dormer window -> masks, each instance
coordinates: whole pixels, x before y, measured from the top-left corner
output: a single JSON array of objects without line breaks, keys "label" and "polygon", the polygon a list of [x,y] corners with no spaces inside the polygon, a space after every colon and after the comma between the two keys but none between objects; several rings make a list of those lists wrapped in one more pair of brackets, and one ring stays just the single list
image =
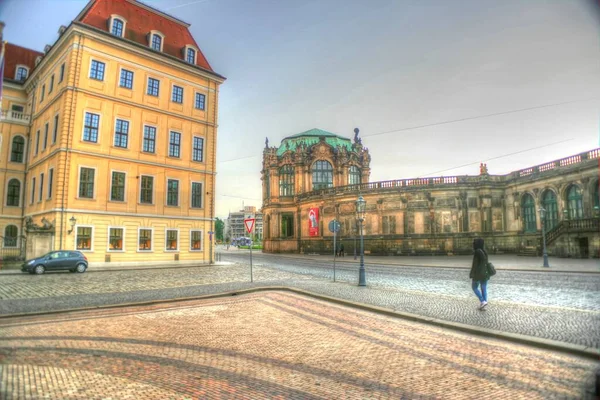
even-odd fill
[{"label": "dormer window", "polygon": [[186,45],[184,49],[183,50],[183,54],[185,61],[191,64],[196,64],[198,49],[190,45]]},{"label": "dormer window", "polygon": [[111,34],[121,37],[123,36],[123,23],[122,21],[118,19],[114,19],[113,21]]},{"label": "dormer window", "polygon": [[187,49],[186,60],[187,62],[193,64],[195,64],[196,53],[194,49],[190,48]]},{"label": "dormer window", "polygon": [[118,15],[114,14],[110,16],[109,23],[109,29],[112,34],[119,37],[124,37],[126,23],[127,21],[122,17]]},{"label": "dormer window", "polygon": [[163,34],[157,31],[151,31],[149,35],[149,44],[151,48],[157,51],[162,51],[163,48],[164,36]]},{"label": "dormer window", "polygon": [[15,76],[15,80],[20,81],[24,81],[27,79],[29,70],[27,67],[23,66],[17,66]]}]

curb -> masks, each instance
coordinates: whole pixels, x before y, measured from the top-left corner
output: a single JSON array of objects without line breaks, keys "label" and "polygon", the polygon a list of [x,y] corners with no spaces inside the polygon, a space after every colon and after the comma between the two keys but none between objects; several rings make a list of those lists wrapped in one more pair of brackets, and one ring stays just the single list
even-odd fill
[{"label": "curb", "polygon": [[172,299],[118,304],[42,312],[38,312],[4,315],[0,315],[0,322],[15,319],[45,315],[55,315],[68,313],[144,306],[221,298],[266,291],[286,291],[324,301],[382,315],[398,318],[485,337],[489,337],[548,350],[557,351],[590,359],[600,360],[600,349],[519,334],[506,332],[432,318],[405,312],[400,312],[385,308],[323,295],[300,289],[283,286],[274,286],[272,287],[257,287],[206,295]]}]

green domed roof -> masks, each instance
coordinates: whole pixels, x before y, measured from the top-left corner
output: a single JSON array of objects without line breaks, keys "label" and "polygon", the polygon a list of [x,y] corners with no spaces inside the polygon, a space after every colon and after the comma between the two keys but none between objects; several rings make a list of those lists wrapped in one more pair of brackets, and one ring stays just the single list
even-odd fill
[{"label": "green domed roof", "polygon": [[352,145],[351,140],[323,130],[314,128],[310,130],[287,137],[283,139],[280,146],[277,151],[277,156],[280,156],[288,150],[295,151],[298,145],[303,142],[308,146],[318,143],[320,137],[325,137],[325,141],[334,148],[338,146],[346,147],[347,150],[352,151]]}]

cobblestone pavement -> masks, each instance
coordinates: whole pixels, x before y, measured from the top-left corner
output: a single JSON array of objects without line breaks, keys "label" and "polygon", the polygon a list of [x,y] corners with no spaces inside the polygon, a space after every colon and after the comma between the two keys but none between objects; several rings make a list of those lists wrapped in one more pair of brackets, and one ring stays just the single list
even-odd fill
[{"label": "cobblestone pavement", "polygon": [[[226,292],[260,286],[289,286],[328,296],[454,322],[507,332],[520,334],[596,348],[600,348],[600,311],[529,304],[506,300],[496,300],[496,289],[491,284],[489,310],[484,312],[477,311],[477,299],[471,294],[468,281],[461,277],[464,292],[460,295],[450,295],[395,286],[373,285],[369,274],[369,288],[356,287],[356,279],[351,282],[331,282],[331,270],[320,270],[302,274],[298,272],[283,271],[276,268],[254,266],[254,283],[249,283],[250,271],[247,265],[239,264],[208,267],[115,271],[79,274],[61,273],[51,273],[40,276],[27,275],[0,275],[0,315],[57,310],[159,300],[165,300]],[[558,291],[553,287],[550,293]],[[443,281],[439,286],[447,285]]]},{"label": "cobblestone pavement", "polygon": [[70,313],[60,315],[5,319],[0,324],[0,399],[280,399],[412,399],[416,398],[465,399],[586,399],[596,362],[590,360],[493,339],[485,339],[422,324],[379,315],[283,292],[261,292],[237,297]]},{"label": "cobblestone pavement", "polygon": [[[585,310],[600,311],[600,274],[572,273],[552,273],[502,270],[491,279],[488,290],[490,299],[528,304],[575,308]],[[368,285],[396,288],[464,298],[473,298],[468,276],[469,271],[464,269],[424,267],[409,267],[392,265],[366,264]],[[316,276],[325,279],[333,279],[333,261],[281,257],[260,254],[254,257],[254,263],[281,271]],[[336,279],[341,281],[357,282],[357,265],[337,262],[336,267]],[[248,255],[241,253],[223,254],[223,260],[244,264],[248,262]]]}]

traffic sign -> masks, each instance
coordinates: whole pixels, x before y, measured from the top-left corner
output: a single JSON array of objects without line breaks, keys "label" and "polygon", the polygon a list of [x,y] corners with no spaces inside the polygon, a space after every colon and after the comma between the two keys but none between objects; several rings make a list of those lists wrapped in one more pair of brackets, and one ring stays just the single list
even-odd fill
[{"label": "traffic sign", "polygon": [[244,222],[246,229],[248,233],[252,233],[254,227],[255,221],[255,219],[253,218],[248,218],[250,219],[245,219]]},{"label": "traffic sign", "polygon": [[337,220],[333,219],[335,220],[330,221],[329,225],[328,225],[330,232],[334,233],[339,232],[340,228],[340,224]]}]

